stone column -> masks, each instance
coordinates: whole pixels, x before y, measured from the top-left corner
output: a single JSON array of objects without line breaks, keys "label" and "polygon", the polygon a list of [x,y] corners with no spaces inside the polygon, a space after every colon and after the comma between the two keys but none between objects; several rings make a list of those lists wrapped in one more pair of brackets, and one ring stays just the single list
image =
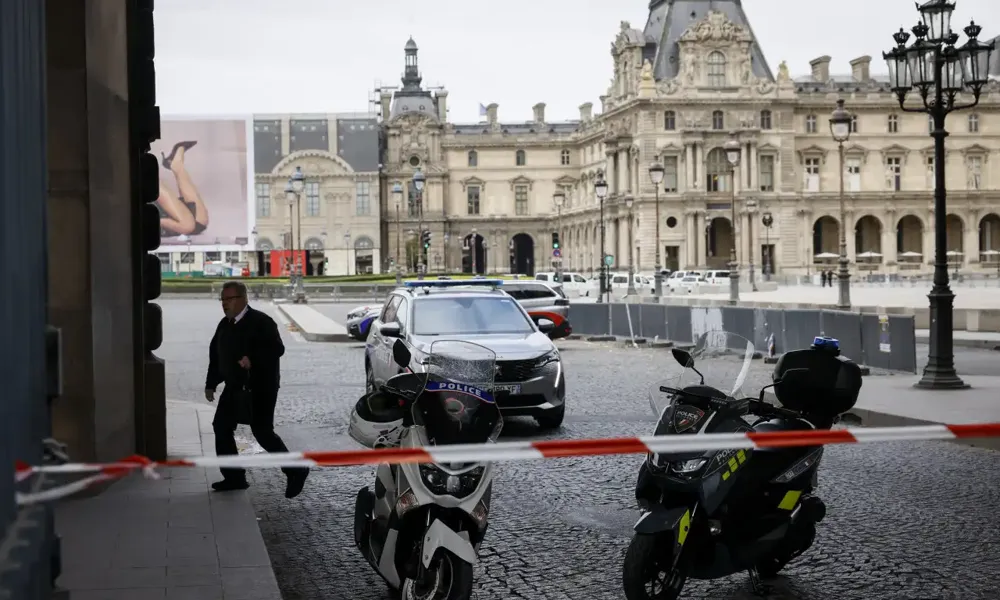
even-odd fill
[{"label": "stone column", "polygon": [[750,187],[751,191],[759,191],[759,183],[758,179],[759,175],[758,160],[758,149],[757,142],[752,142],[750,148]]},{"label": "stone column", "polygon": [[694,164],[694,147],[693,143],[685,144],[685,153],[684,157],[685,163],[684,177],[683,190],[688,191],[693,189],[694,174],[693,170]]},{"label": "stone column", "polygon": [[[963,261],[963,266],[969,266],[976,265],[980,262],[979,245],[979,231],[977,226],[971,226],[966,222],[963,233],[964,235],[962,252],[964,252]],[[975,220],[975,213],[969,216],[970,220]]]},{"label": "stone column", "polygon": [[694,175],[692,182],[692,187],[695,189],[703,189],[699,184],[699,180],[704,180],[703,148],[700,142],[695,142],[693,145],[694,161],[693,167]]},{"label": "stone column", "polygon": [[616,189],[615,184],[617,175],[616,174],[614,157],[617,153],[617,148],[614,146],[610,146],[606,148],[606,159],[605,180],[608,186],[608,191],[609,195],[615,193]]},{"label": "stone column", "polygon": [[[166,410],[162,387],[146,386],[142,398],[136,397],[143,386],[143,359],[134,346],[139,307],[135,306],[135,275],[139,254],[133,246],[133,212],[137,212],[130,177],[126,31],[126,1],[112,0],[104,2],[47,4],[48,180],[48,306],[50,323],[63,331],[63,397],[53,405],[53,435],[70,446],[73,461],[114,461],[137,451],[137,406],[154,420],[165,451]],[[144,438],[152,440],[158,432],[146,431]]]},{"label": "stone column", "polygon": [[750,167],[750,158],[747,144],[741,144],[741,159],[737,175],[739,179],[737,188],[738,192],[746,190],[748,186],[747,183],[747,179]]},{"label": "stone column", "polygon": [[[846,210],[845,215],[846,223],[844,224],[846,233],[847,256],[852,264],[857,264],[856,239],[856,233],[855,229],[856,223],[854,216],[851,210]],[[839,251],[839,236],[838,238],[838,253]]]},{"label": "stone column", "polygon": [[709,242],[707,231],[711,218],[707,211],[699,211],[699,225],[697,233],[699,244],[699,254],[697,266],[701,269],[707,268],[708,264]]},{"label": "stone column", "polygon": [[685,234],[684,255],[679,257],[679,268],[683,269],[689,265],[693,264],[696,254],[696,244],[695,231],[697,226],[696,222],[697,218],[693,211],[685,211]]},{"label": "stone column", "polygon": [[896,226],[897,222],[896,213],[892,210],[887,210],[885,216],[882,235],[881,252],[883,254],[882,261],[883,266],[888,264],[898,262],[897,243],[897,231]]},{"label": "stone column", "polygon": [[923,231],[922,257],[922,261],[925,267],[932,267],[934,262],[935,252],[934,234],[935,226],[935,216],[932,210],[928,210],[928,216],[923,220],[926,224]]}]

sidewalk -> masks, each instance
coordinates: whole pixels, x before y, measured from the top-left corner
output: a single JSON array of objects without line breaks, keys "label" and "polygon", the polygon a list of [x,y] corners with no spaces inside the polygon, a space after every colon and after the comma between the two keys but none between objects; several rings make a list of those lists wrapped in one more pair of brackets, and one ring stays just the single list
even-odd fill
[{"label": "sidewalk", "polygon": [[[1000,333],[996,332],[980,331],[974,332],[959,330],[953,331],[953,345],[957,347],[988,348],[986,349],[1000,350]],[[930,333],[928,329],[916,329],[915,334],[916,343],[925,344],[929,343],[929,337]]]},{"label": "sidewalk", "polygon": [[[62,501],[56,507],[56,529],[62,538],[63,572],[57,584],[75,600],[282,600],[248,492],[210,493],[209,483],[218,475],[202,469],[181,468],[161,471],[162,480],[147,480],[136,474],[118,482],[96,497]],[[214,455],[214,442],[211,425],[214,406],[167,400],[169,456]]]},{"label": "sidewalk", "polygon": [[[865,377],[858,403],[853,411],[861,416],[865,426],[882,427],[916,425],[932,423],[963,424],[1000,422],[1000,376],[963,376],[963,380],[973,387],[965,390],[939,391],[919,389],[912,387],[921,377],[912,375],[897,376],[875,376]],[[1000,450],[1000,438],[957,442],[975,446]]]},{"label": "sidewalk", "polygon": [[306,305],[297,304],[275,304],[275,309],[284,315],[298,330],[306,341],[315,342],[348,342],[355,341],[348,335],[345,327]]}]

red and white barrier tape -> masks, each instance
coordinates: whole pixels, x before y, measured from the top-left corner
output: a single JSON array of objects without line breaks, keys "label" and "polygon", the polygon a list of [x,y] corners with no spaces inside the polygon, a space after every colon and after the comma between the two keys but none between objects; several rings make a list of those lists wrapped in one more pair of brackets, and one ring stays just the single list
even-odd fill
[{"label": "red and white barrier tape", "polygon": [[429,447],[297,452],[268,454],[196,457],[155,462],[141,456],[131,456],[117,463],[101,464],[78,463],[34,466],[17,463],[16,478],[19,482],[35,474],[72,474],[93,473],[97,475],[29,496],[19,496],[19,504],[47,501],[70,495],[94,483],[120,477],[139,469],[147,478],[158,478],[157,467],[234,467],[243,468],[336,467],[380,464],[497,462],[605,455],[688,452],[734,449],[752,449],[898,441],[921,441],[1000,437],[1000,423],[953,425],[942,424],[883,428],[851,428],[845,429],[660,436],[454,445]]}]

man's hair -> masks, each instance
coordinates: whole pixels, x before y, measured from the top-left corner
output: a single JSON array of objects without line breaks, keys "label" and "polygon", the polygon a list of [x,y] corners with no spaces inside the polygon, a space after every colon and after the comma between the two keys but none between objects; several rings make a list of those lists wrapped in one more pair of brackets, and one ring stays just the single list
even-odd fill
[{"label": "man's hair", "polygon": [[238,281],[228,281],[222,285],[222,293],[224,293],[228,290],[235,290],[239,292],[240,296],[245,299],[248,298],[247,286],[243,283]]}]

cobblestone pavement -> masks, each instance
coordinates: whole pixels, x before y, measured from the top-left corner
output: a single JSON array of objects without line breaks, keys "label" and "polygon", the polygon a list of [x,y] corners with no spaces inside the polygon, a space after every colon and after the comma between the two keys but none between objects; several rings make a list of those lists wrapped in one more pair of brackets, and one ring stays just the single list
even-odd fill
[{"label": "cobblestone pavement", "polygon": [[[777,580],[772,599],[976,600],[996,597],[997,573],[1000,569],[1000,490],[1000,463],[992,451],[931,442],[829,447],[820,476],[820,493],[830,508],[815,545]],[[639,456],[568,459],[502,464],[498,470],[490,528],[477,572],[477,599],[621,599],[621,563],[637,514],[632,493]],[[390,597],[383,582],[365,563],[352,543],[352,513],[357,489],[372,482],[372,468],[314,470],[301,497],[291,502],[283,498],[284,479],[278,470],[253,469],[253,500],[285,600],[339,598],[382,600]],[[654,426],[645,391],[671,363],[668,351],[649,349],[629,349],[579,342],[562,343],[569,384],[568,415],[564,428],[550,437],[571,438],[648,434]],[[290,447],[298,449],[356,448],[345,434],[349,410],[364,389],[361,344],[310,344],[286,332],[287,353],[283,362],[283,386],[277,417],[279,431]],[[165,300],[166,340],[160,355],[167,359],[168,391],[173,399],[199,399],[203,382],[207,341],[221,312],[217,303],[204,300]],[[745,574],[712,582],[690,582],[684,597],[698,599],[751,599]],[[502,439],[540,439],[532,420],[510,419]]]}]

